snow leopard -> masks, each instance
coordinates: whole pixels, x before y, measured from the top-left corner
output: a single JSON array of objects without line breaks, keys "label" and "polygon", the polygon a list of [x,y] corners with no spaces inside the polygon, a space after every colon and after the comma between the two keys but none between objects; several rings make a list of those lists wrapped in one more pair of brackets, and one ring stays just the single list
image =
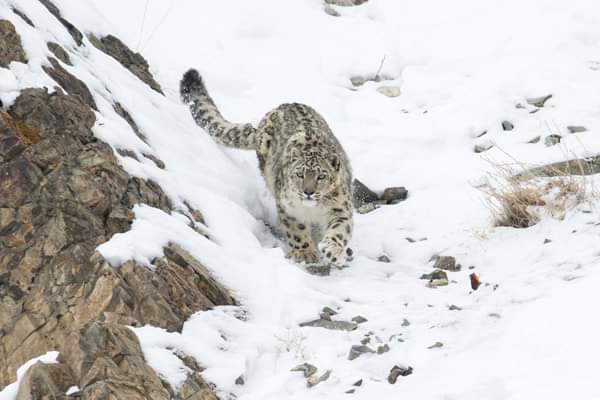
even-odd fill
[{"label": "snow leopard", "polygon": [[323,262],[339,267],[345,266],[351,254],[348,244],[351,239],[353,230],[353,213],[351,191],[352,172],[347,155],[322,116],[310,106],[297,103],[282,104],[267,113],[255,128],[252,124],[231,123],[223,117],[206,89],[204,82],[197,70],[191,69],[184,74],[180,84],[181,99],[187,105],[196,124],[205,130],[218,143],[231,148],[255,150],[260,170],[267,187],[275,199],[279,222],[286,234],[288,247],[287,257],[296,262],[310,264]]}]

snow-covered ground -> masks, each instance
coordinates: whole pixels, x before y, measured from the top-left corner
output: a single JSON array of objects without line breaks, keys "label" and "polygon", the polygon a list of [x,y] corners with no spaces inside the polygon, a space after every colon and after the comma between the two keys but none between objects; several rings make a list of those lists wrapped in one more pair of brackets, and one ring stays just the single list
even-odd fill
[{"label": "snow-covered ground", "polygon": [[[224,307],[192,316],[179,334],[152,327],[135,328],[150,364],[176,387],[185,377],[185,367],[171,351],[179,350],[196,357],[224,400],[232,393],[240,400],[336,398],[385,399],[393,398],[478,400],[599,398],[600,321],[596,311],[600,273],[600,213],[589,205],[569,211],[562,221],[548,217],[529,229],[494,228],[485,196],[476,187],[497,162],[545,163],[600,153],[600,4],[592,0],[507,0],[499,3],[470,0],[373,0],[354,8],[335,7],[341,17],[325,14],[321,0],[212,0],[54,1],[75,25],[99,33],[114,33],[146,56],[167,98],[150,90],[109,57],[89,46],[74,57],[71,71],[90,86],[99,108],[96,134],[113,146],[156,155],[167,164],[163,171],[152,163],[119,156],[127,172],[156,180],[178,205],[186,201],[203,212],[210,241],[187,226],[185,217],[138,205],[132,231],[117,235],[99,249],[114,265],[131,258],[147,264],[169,242],[177,242],[206,265],[235,295],[242,307]],[[196,125],[178,97],[178,79],[189,66],[199,69],[223,114],[232,121],[257,123],[265,113],[282,102],[297,101],[313,106],[326,118],[350,157],[355,175],[373,189],[402,185],[411,193],[407,201],[357,216],[352,246],[356,257],[349,267],[325,277],[314,276],[287,260],[264,222],[274,223],[274,205],[263,185],[253,153],[220,148]],[[0,87],[5,104],[23,86],[39,84],[39,64],[46,55],[45,40],[73,43],[62,26],[51,19],[37,1],[15,0],[41,29],[35,30],[10,14],[33,64],[0,71]],[[360,314],[368,320],[351,333],[299,326],[301,322],[316,319],[325,305],[340,312],[333,319],[347,320]],[[432,255],[455,255],[464,270],[449,273],[450,285],[432,289],[419,276],[432,271]],[[304,361],[319,367],[319,375],[331,369],[331,378],[309,389],[301,373],[289,370]],[[149,140],[145,145],[111,109],[112,97],[127,108]],[[348,360],[348,351],[369,333],[373,349],[388,343],[390,351]],[[381,74],[393,80],[353,87],[349,77],[374,75],[385,56]],[[386,380],[393,365],[414,367],[414,372],[392,385]],[[399,85],[402,95],[391,99],[375,91],[380,85]],[[549,94],[554,95],[538,112],[525,99]],[[559,145],[546,147],[543,139],[553,133],[564,137]],[[473,271],[485,283],[474,292],[468,280]],[[566,126],[585,126],[588,131],[570,134]],[[492,145],[492,149],[477,155],[474,145]],[[390,264],[375,261],[382,253],[390,257]],[[504,119],[515,126],[510,132],[502,129]],[[540,143],[527,143],[539,135]],[[244,385],[234,383],[242,375]]]}]

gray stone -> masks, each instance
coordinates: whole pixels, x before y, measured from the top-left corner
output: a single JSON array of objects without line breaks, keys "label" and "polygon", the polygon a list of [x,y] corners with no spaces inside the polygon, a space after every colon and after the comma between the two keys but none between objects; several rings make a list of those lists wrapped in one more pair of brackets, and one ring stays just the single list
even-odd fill
[{"label": "gray stone", "polygon": [[382,195],[382,200],[389,204],[395,204],[401,201],[406,200],[408,195],[408,191],[403,187],[390,187],[385,189]]},{"label": "gray stone", "polygon": [[411,375],[413,372],[413,368],[409,366],[410,367],[404,367],[394,366],[390,371],[390,372],[388,376],[388,382],[391,384],[395,384],[397,381],[398,377]]},{"label": "gray stone", "polygon": [[305,268],[307,272],[313,275],[322,276],[329,276],[331,272],[331,265],[327,264],[310,264],[312,265],[307,265]]},{"label": "gray stone", "polygon": [[341,6],[354,6],[362,4],[367,2],[369,0],[325,0],[325,4],[329,4]]},{"label": "gray stone", "polygon": [[479,144],[474,146],[473,151],[476,153],[481,153],[489,150],[495,146],[491,143],[486,143],[484,144]]},{"label": "gray stone", "polygon": [[388,344],[386,344],[379,346],[377,349],[377,354],[382,354],[387,352],[391,349],[390,348]]},{"label": "gray stone", "polygon": [[360,324],[368,321],[368,319],[364,317],[359,315],[352,318],[352,321],[358,324]]},{"label": "gray stone", "polygon": [[378,262],[386,263],[390,263],[391,261],[389,257],[387,255],[383,254],[384,255],[380,255],[377,259]]},{"label": "gray stone", "polygon": [[534,144],[539,142],[541,138],[541,136],[537,136],[533,138],[526,143],[530,144]]},{"label": "gray stone", "polygon": [[410,326],[410,322],[405,318],[404,318],[402,323],[401,326],[405,327]]},{"label": "gray stone", "polygon": [[503,131],[510,131],[514,129],[514,125],[509,121],[505,120],[501,123]]},{"label": "gray stone", "polygon": [[315,374],[307,378],[307,385],[309,388],[314,386],[329,379],[331,374],[331,370],[328,370],[318,378]]},{"label": "gray stone", "polygon": [[546,136],[544,140],[544,144],[548,147],[553,146],[560,143],[562,138],[560,135],[555,134],[551,134],[551,135]]},{"label": "gray stone", "polygon": [[348,357],[348,360],[353,360],[359,357],[364,354],[371,353],[375,353],[375,351],[367,346],[363,345],[355,345],[351,347]]},{"label": "gray stone", "polygon": [[435,343],[427,347],[428,349],[432,349],[439,348],[443,347],[443,343],[441,342],[435,342]]},{"label": "gray stone", "polygon": [[543,96],[531,98],[527,98],[526,100],[528,104],[532,105],[539,108],[544,107],[546,101],[553,97],[552,94],[548,94]]},{"label": "gray stone", "polygon": [[392,98],[400,96],[401,92],[400,87],[396,86],[392,86],[391,85],[387,86],[381,86],[376,89],[377,91],[378,92],[388,97]]},{"label": "gray stone", "polygon": [[587,131],[587,130],[588,129],[583,126],[567,126],[568,131],[573,134]]},{"label": "gray stone", "polygon": [[292,372],[302,372],[305,378],[309,378],[317,372],[317,367],[311,364],[307,363],[303,363],[291,369]]},{"label": "gray stone", "polygon": [[453,304],[451,304],[448,308],[449,310],[454,311],[461,311],[462,309],[462,308],[457,306]]},{"label": "gray stone", "polygon": [[68,388],[76,384],[74,378],[67,367],[62,364],[46,364],[39,361],[32,365],[27,371],[20,382],[15,400],[25,400],[48,399],[53,398],[57,399],[64,398],[65,393]]},{"label": "gray stone", "polygon": [[442,270],[438,269],[430,273],[421,275],[420,279],[430,280],[441,279],[448,279],[446,272]]},{"label": "gray stone", "polygon": [[324,7],[324,11],[329,15],[335,17],[339,17],[341,14],[336,10],[328,4],[325,4]]},{"label": "gray stone", "polygon": [[590,158],[569,160],[550,164],[543,166],[530,169],[515,175],[512,179],[523,179],[540,176],[543,177],[550,177],[566,175],[578,175],[576,176],[590,175],[600,173],[600,156],[588,157]]},{"label": "gray stone", "polygon": [[375,202],[379,200],[379,196],[371,190],[358,179],[354,179],[352,183],[352,190],[353,204],[356,209],[363,205],[369,203]]},{"label": "gray stone", "polygon": [[451,256],[435,256],[435,262],[433,268],[456,272],[456,271],[460,271],[462,267],[461,264],[457,264],[455,258]]},{"label": "gray stone", "polygon": [[357,212],[360,214],[366,214],[371,212],[379,208],[380,206],[379,204],[375,203],[367,203],[358,207]]},{"label": "gray stone", "polygon": [[353,322],[345,321],[334,321],[323,319],[314,320],[302,323],[298,326],[303,327],[316,327],[334,330],[351,331],[357,329],[357,324]]},{"label": "gray stone", "polygon": [[320,314],[320,317],[321,319],[330,320],[332,316],[338,314],[337,312],[329,307],[324,307]]}]

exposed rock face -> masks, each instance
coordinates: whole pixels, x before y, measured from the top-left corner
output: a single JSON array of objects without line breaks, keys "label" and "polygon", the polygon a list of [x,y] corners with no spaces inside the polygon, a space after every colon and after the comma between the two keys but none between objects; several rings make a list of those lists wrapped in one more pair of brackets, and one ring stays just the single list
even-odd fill
[{"label": "exposed rock face", "polygon": [[[147,365],[135,334],[125,326],[150,324],[170,330],[180,330],[184,322],[192,313],[219,305],[234,305],[235,301],[223,286],[214,279],[206,268],[180,247],[170,244],[164,251],[165,257],[153,260],[154,270],[128,262],[117,268],[113,267],[94,249],[117,233],[128,230],[133,218],[132,207],[139,202],[171,213],[172,203],[156,183],[129,176],[120,166],[110,146],[98,140],[91,131],[96,121],[94,99],[86,84],[64,69],[56,59],[50,59],[51,66],[43,69],[63,87],[50,94],[47,89],[31,88],[22,91],[9,109],[0,112],[0,389],[14,381],[17,368],[30,359],[52,350],[60,351],[59,364],[35,364],[20,383],[18,399],[63,398],[104,399],[181,399],[216,400],[212,390],[203,380],[197,363],[185,363],[193,370],[177,394]],[[15,30],[0,20],[0,29],[6,29],[13,42],[1,41],[3,60],[26,62]],[[80,393],[66,396],[65,389],[77,385]],[[57,44],[52,51],[59,57],[60,48]],[[135,124],[132,117],[123,109],[131,124]],[[52,11],[52,3],[42,1]]]},{"label": "exposed rock face", "polygon": [[56,17],[67,30],[79,47],[83,42],[83,36],[81,32],[72,24],[61,16],[60,10],[49,0],[39,0],[48,10],[52,14]]},{"label": "exposed rock face", "polygon": [[71,95],[78,96],[80,97],[82,101],[95,110],[97,110],[97,106],[93,97],[85,83],[74,76],[64,69],[56,59],[50,57],[49,61],[52,66],[52,68],[45,66],[43,68],[46,73]]},{"label": "exposed rock face", "polygon": [[162,94],[164,94],[160,86],[155,80],[149,70],[149,66],[145,59],[138,53],[135,53],[128,48],[123,42],[114,36],[110,35],[100,38],[94,36],[90,36],[90,41],[99,49],[114,58],[141,80],[150,86],[154,90]]},{"label": "exposed rock face", "polygon": [[0,67],[7,67],[12,61],[16,61],[26,63],[27,59],[24,51],[22,47],[20,37],[16,31],[14,26],[9,20],[0,20]]}]

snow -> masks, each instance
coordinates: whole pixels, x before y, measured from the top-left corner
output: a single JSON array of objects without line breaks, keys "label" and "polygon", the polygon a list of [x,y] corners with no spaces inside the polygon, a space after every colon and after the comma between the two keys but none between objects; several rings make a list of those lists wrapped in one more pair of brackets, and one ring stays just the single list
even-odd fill
[{"label": "snow", "polygon": [[[151,327],[134,328],[150,365],[176,388],[183,383],[187,370],[172,352],[179,350],[196,358],[220,395],[235,394],[239,400],[347,398],[346,390],[355,388],[354,398],[505,399],[599,398],[597,358],[600,325],[592,310],[600,277],[598,209],[575,208],[561,220],[548,217],[529,229],[494,228],[485,197],[476,187],[497,162],[536,165],[600,152],[600,19],[599,6],[593,0],[544,0],[489,2],[470,0],[372,0],[358,7],[335,7],[342,17],[327,16],[321,1],[153,0],[144,16],[145,0],[63,1],[56,1],[66,17],[84,32],[114,33],[146,56],[167,97],[154,92],[109,57],[89,45],[70,54],[75,66],[69,69],[89,86],[99,107],[95,134],[114,147],[157,156],[167,164],[163,171],[148,160],[116,156],[130,174],[158,182],[173,201],[176,210],[170,215],[145,205],[137,205],[131,231],[116,235],[97,249],[115,266],[132,259],[147,267],[169,241],[181,245],[208,268],[239,299],[242,307],[221,307],[193,315],[179,334]],[[350,157],[355,175],[374,190],[401,184],[409,189],[409,200],[355,217],[354,260],[349,267],[324,278],[307,274],[302,266],[291,263],[264,223],[275,224],[274,205],[264,186],[253,153],[220,148],[196,125],[178,98],[178,79],[188,67],[198,67],[223,114],[232,121],[257,123],[266,112],[282,102],[296,101],[310,104],[326,118]],[[15,63],[0,72],[0,96],[7,104],[23,86],[52,84],[39,65],[49,55],[44,42],[51,39],[75,51],[73,40],[37,1],[16,1],[38,28],[30,28],[0,2],[0,11],[16,25],[31,61],[28,67]],[[369,320],[350,333],[297,326],[316,317],[324,305],[338,310],[343,321],[361,314]],[[453,255],[464,266],[461,272],[449,272],[450,285],[429,289],[418,276],[431,271],[433,254]],[[333,374],[329,380],[309,389],[302,375],[289,369],[305,361]],[[349,349],[372,331],[372,346],[388,343],[391,351],[347,360]],[[202,211],[209,240],[190,228],[183,201]],[[131,114],[148,140],[145,144],[112,109],[112,101],[118,100]],[[393,79],[352,88],[349,77],[374,75],[384,56],[382,74]],[[412,366],[415,372],[390,386],[386,377],[393,365]],[[398,85],[401,96],[389,99],[376,91],[380,85]],[[525,99],[548,94],[554,95],[538,112]],[[553,132],[564,136],[559,146],[545,147],[542,139]],[[484,283],[477,291],[471,290],[468,275],[475,271]],[[485,143],[495,144],[491,150],[477,155],[472,147]],[[588,131],[569,135],[567,125],[584,125]],[[502,131],[503,119],[515,125],[513,131]],[[538,145],[526,143],[537,135],[543,137]],[[392,262],[375,261],[384,252]],[[444,347],[427,349],[438,340]],[[245,385],[234,384],[243,375]],[[363,378],[363,386],[351,386]]]}]

